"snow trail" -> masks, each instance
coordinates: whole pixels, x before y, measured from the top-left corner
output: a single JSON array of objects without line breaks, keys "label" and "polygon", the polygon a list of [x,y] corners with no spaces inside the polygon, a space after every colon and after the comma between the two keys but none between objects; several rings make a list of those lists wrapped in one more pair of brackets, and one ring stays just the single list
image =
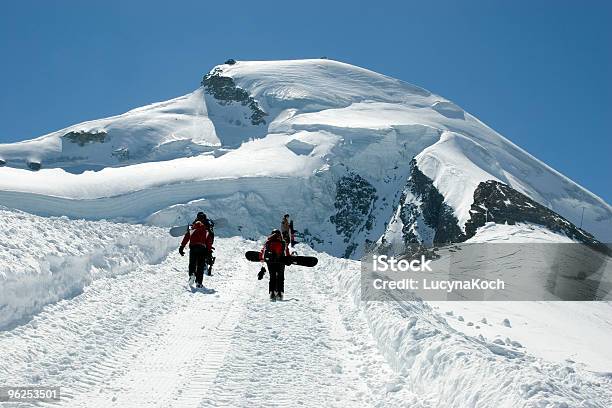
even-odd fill
[{"label": "snow trail", "polygon": [[346,299],[335,298],[334,282],[326,279],[325,271],[296,267],[287,268],[286,301],[271,303],[267,298],[267,278],[259,282],[255,279],[259,265],[243,260],[242,253],[259,245],[254,242],[234,238],[219,240],[214,276],[205,278],[206,290],[189,290],[186,284],[186,259],[173,253],[158,265],[145,265],[121,276],[96,280],[79,296],[47,306],[28,323],[9,331],[0,332],[0,384],[26,384],[60,385],[63,399],[58,403],[45,403],[34,406],[105,407],[145,406],[150,407],[245,406],[371,406],[397,399],[417,401],[413,394],[396,393],[397,375],[389,368],[368,331],[366,320],[348,319],[340,312]]},{"label": "snow trail", "polygon": [[174,251],[157,265],[142,264],[118,276],[108,276],[93,280],[80,294],[43,307],[27,324],[0,332],[0,384],[61,386],[62,399],[59,403],[21,404],[17,406],[116,407],[218,407],[368,406],[453,407],[577,406],[608,407],[612,401],[612,376],[593,373],[573,361],[551,362],[531,354],[529,348],[516,349],[480,336],[466,334],[453,328],[447,321],[454,316],[435,311],[435,305],[424,302],[362,302],[360,296],[359,262],[317,253],[305,246],[298,246],[299,253],[319,257],[317,268],[287,267],[285,301],[269,302],[267,291],[268,280],[256,281],[259,264],[245,261],[243,252],[259,248],[260,243],[240,238],[218,239],[214,276],[205,278],[205,290],[188,289],[186,269],[188,260]]},{"label": "snow trail", "polygon": [[[248,302],[243,316],[235,329],[230,350],[223,365],[218,372],[210,394],[205,397],[202,407],[233,406],[277,406],[282,407],[305,406],[325,406],[336,407],[359,406],[375,406],[395,396],[386,396],[386,384],[397,384],[396,375],[390,370],[369,334],[365,320],[344,320],[340,311],[347,298],[335,296],[334,283],[327,271],[297,267],[289,267],[286,272],[286,296],[284,301],[270,302],[267,298],[267,283],[258,285]],[[415,396],[405,395],[402,400],[416,402]]]}]

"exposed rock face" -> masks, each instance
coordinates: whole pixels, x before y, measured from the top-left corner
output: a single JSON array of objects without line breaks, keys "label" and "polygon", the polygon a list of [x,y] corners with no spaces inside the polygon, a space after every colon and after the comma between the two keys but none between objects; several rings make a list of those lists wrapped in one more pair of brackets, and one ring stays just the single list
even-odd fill
[{"label": "exposed rock face", "polygon": [[77,143],[81,147],[89,143],[104,143],[107,139],[107,133],[103,131],[95,131],[91,132],[83,131],[73,131],[66,133],[62,138],[73,143]]},{"label": "exposed rock face", "polygon": [[402,222],[402,235],[404,244],[411,244],[420,243],[422,239],[415,232],[420,214],[419,205],[408,200],[406,189],[402,194],[400,200],[400,204],[399,217]]},{"label": "exposed rock face", "polygon": [[42,167],[42,163],[37,161],[29,161],[28,160],[27,165],[30,170],[37,171],[41,169]]},{"label": "exposed rock face", "polygon": [[491,180],[480,183],[474,193],[474,202],[471,207],[471,218],[466,222],[465,229],[467,238],[474,236],[478,227],[484,226],[487,221],[502,224],[514,225],[518,222],[523,222],[541,225],[555,232],[563,234],[572,239],[591,245],[598,245],[599,243],[591,234],[579,228],[563,217],[503,183],[496,181]]},{"label": "exposed rock face", "polygon": [[443,244],[461,242],[467,239],[462,231],[451,207],[444,203],[444,198],[434,185],[432,180],[423,174],[418,167],[415,159],[412,159],[409,164],[410,168],[409,176],[402,191],[393,217],[387,225],[387,229],[375,247],[378,252],[397,255],[404,255],[414,252],[415,248],[426,247]]},{"label": "exposed rock face", "polygon": [[[455,242],[461,242],[466,239],[459,225],[458,219],[455,216],[451,207],[444,203],[444,198],[433,184],[432,180],[427,177],[419,170],[415,160],[413,159],[410,164],[411,168],[411,174],[406,187],[420,202],[420,211],[426,225],[435,231],[433,240],[433,244],[439,244]],[[414,223],[419,214],[419,209],[413,204],[401,209],[400,213],[405,228]],[[409,233],[407,237],[407,242],[411,242]]]},{"label": "exposed rock face", "polygon": [[121,162],[129,160],[130,156],[129,149],[127,148],[120,148],[118,149],[117,149],[112,152],[112,156],[117,158],[117,160]]},{"label": "exposed rock face", "polygon": [[[330,221],[335,225],[337,234],[343,236],[345,243],[349,243],[355,232],[365,229],[371,231],[373,220],[372,213],[375,203],[378,198],[375,188],[366,180],[358,174],[353,172],[349,172],[338,180],[336,187],[336,193],[334,205],[336,213],[330,217]],[[348,258],[357,245],[355,244],[348,247],[345,254]]]},{"label": "exposed rock face", "polygon": [[[598,248],[602,245],[589,233],[579,228],[563,217],[503,183],[491,180],[480,183],[474,193],[474,201],[470,209],[471,216],[465,225],[465,234],[462,230],[450,206],[444,203],[444,199],[431,180],[421,172],[414,159],[410,162],[411,172],[405,188],[400,198],[397,216],[401,222],[402,227],[401,232],[404,245],[419,244],[439,244],[463,242],[475,235],[478,228],[484,226],[487,221],[502,224],[530,223],[544,226],[550,230],[567,236],[570,238]],[[428,236],[433,232],[433,240]],[[385,235],[381,242],[385,243]]]},{"label": "exposed rock face", "polygon": [[[507,185],[500,182],[491,180],[480,183],[474,193],[474,201],[470,209],[471,217],[462,229],[452,208],[444,202],[444,198],[434,185],[432,180],[419,169],[416,160],[411,159],[409,177],[401,194],[394,215],[387,226],[385,232],[373,247],[366,241],[366,251],[374,249],[378,252],[396,255],[405,255],[426,247],[464,242],[475,235],[478,228],[484,226],[487,221],[502,224],[530,223],[540,225],[552,231],[588,245],[604,253],[610,253],[610,248],[603,245],[587,232],[579,228],[561,216]],[[354,251],[361,232],[371,229],[373,223],[372,216],[378,199],[377,190],[366,180],[357,173],[350,171],[337,182],[336,189],[335,205],[336,213],[329,219],[335,226],[337,234],[343,237],[347,248],[344,257],[350,257]]]},{"label": "exposed rock face", "polygon": [[243,89],[237,86],[231,77],[222,76],[222,70],[217,68],[204,76],[201,84],[205,89],[207,93],[211,95],[222,105],[227,105],[236,102],[249,107],[251,111],[251,124],[256,126],[262,124],[266,124],[265,117],[268,114],[260,108],[256,100],[252,97]]}]

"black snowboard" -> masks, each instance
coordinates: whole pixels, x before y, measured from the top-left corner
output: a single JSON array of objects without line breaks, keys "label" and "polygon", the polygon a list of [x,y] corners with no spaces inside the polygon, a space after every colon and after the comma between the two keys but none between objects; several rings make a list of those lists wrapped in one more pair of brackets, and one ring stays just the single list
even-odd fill
[{"label": "black snowboard", "polygon": [[[287,265],[294,265],[310,267],[314,267],[318,263],[318,259],[316,257],[304,256],[284,256],[280,257],[279,261]],[[245,254],[246,259],[252,262],[260,262],[259,255],[259,251],[247,251]]]}]

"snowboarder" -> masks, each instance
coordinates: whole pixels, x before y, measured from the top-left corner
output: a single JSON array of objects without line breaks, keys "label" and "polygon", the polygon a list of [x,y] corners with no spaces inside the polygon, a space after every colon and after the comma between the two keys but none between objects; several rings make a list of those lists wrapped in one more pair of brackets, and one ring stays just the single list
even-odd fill
[{"label": "snowboarder", "polygon": [[291,220],[289,214],[285,214],[281,222],[281,226],[280,230],[285,241],[285,242],[290,243],[292,247],[296,245],[295,238],[295,232],[294,227],[293,220]]},{"label": "snowboarder", "polygon": [[179,248],[180,255],[184,257],[184,248],[189,242],[189,285],[196,283],[196,288],[203,288],[202,284],[204,269],[209,270],[211,260],[215,261],[212,257],[214,235],[211,231],[211,225],[206,216],[203,212],[199,212],[194,222],[186,233]]},{"label": "snowboarder", "polygon": [[[194,222],[199,221],[203,223],[206,227],[210,235],[211,242],[214,242],[214,230],[215,222],[211,219],[208,218],[206,214],[202,212],[198,212],[198,213]],[[216,259],[213,255],[212,251],[209,251],[206,257],[206,263],[207,267],[205,268],[207,276],[212,276],[212,268]]]},{"label": "snowboarder", "polygon": [[212,237],[211,239],[214,241],[214,222],[210,219],[207,216],[204,212],[198,212],[195,220],[194,223],[197,221],[201,221],[206,227]]},{"label": "snowboarder", "polygon": [[[270,276],[269,287],[270,300],[282,300],[284,293],[284,276],[285,264],[281,258],[290,256],[288,245],[283,239],[281,231],[277,229],[274,229],[261,250],[259,256],[260,261],[265,262]],[[258,275],[258,279],[262,279],[266,269],[262,266],[262,268]]]}]

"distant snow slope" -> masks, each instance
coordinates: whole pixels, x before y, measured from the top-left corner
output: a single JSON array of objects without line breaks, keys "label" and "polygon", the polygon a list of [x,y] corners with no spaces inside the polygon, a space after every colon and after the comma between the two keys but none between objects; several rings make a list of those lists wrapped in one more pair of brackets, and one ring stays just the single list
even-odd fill
[{"label": "distant snow slope", "polygon": [[490,222],[478,229],[475,236],[466,241],[466,243],[524,243],[569,243],[576,242],[566,236],[552,232],[543,227],[537,225],[529,224],[506,225]]},{"label": "distant snow slope", "polygon": [[269,232],[284,212],[293,213],[302,240],[319,249],[342,256],[359,257],[367,242],[376,242],[384,235],[402,241],[408,229],[425,240],[436,232],[422,220],[408,226],[397,222],[413,158],[456,217],[459,231],[464,229],[478,184],[491,179],[502,182],[578,225],[584,209],[583,227],[601,241],[612,241],[612,208],[607,203],[526,153],[453,103],[423,89],[365,69],[330,60],[244,62],[217,66],[204,78],[201,88],[186,96],[140,108],[115,117],[78,124],[31,141],[0,145],[0,158],[8,164],[0,169],[0,204],[44,215],[63,215],[91,219],[110,218],[168,226],[179,222],[178,216],[201,209],[232,220],[230,229],[221,233],[254,236]]},{"label": "distant snow slope", "polygon": [[129,164],[145,161],[164,160],[193,155],[212,150],[220,144],[213,125],[208,117],[202,89],[198,89],[193,93],[167,101],[153,104],[132,110],[123,114],[104,119],[89,121],[66,128],[32,140],[0,146],[0,157],[11,166],[22,168],[32,161],[42,162],[44,167],[59,167],[72,172],[81,172],[88,169],[97,170],[108,166]]}]

